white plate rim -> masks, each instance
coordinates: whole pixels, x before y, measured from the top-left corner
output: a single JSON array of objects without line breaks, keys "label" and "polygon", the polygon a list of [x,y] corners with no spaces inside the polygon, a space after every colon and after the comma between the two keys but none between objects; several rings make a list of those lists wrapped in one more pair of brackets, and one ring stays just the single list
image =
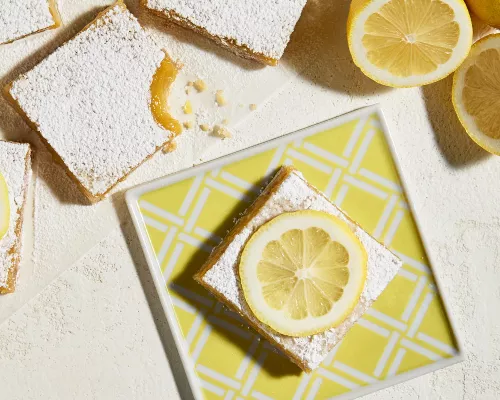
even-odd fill
[{"label": "white plate rim", "polygon": [[[182,363],[182,367],[190,389],[190,393],[181,393],[181,397],[189,396],[196,400],[204,399],[194,365],[177,322],[173,302],[165,289],[166,284],[143,222],[141,213],[138,204],[138,200],[143,194],[162,188],[205,172],[212,170],[290,142],[342,125],[354,119],[368,117],[374,113],[378,115],[384,135],[401,182],[403,191],[406,197],[426,254],[432,269],[437,291],[439,294],[455,340],[458,351],[454,356],[430,364],[354,390],[334,397],[335,400],[351,400],[446,367],[464,361],[463,345],[457,333],[456,324],[449,309],[438,274],[434,273],[437,264],[422,233],[421,225],[417,214],[415,210],[409,188],[405,179],[385,117],[379,104],[374,104],[310,126],[265,142],[250,147],[140,185],[128,190],[125,195],[128,208],[164,311]],[[184,386],[176,382],[179,389]]]}]

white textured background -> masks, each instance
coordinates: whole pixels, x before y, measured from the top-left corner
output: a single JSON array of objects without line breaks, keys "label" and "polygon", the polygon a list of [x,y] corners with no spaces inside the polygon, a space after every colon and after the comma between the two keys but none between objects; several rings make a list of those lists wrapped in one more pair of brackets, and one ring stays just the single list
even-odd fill
[{"label": "white textured background", "polygon": [[[317,0],[311,0],[308,16],[317,18],[319,32],[305,39],[312,41],[305,48],[295,36],[287,55],[288,62],[300,72],[269,102],[258,109],[235,134],[234,140],[220,142],[202,158],[209,159],[294,130],[362,106],[378,102],[382,104],[422,227],[436,261],[435,272],[440,278],[466,352],[465,362],[371,395],[366,399],[498,399],[500,395],[500,197],[500,160],[482,151],[469,140],[454,114],[450,100],[451,78],[421,89],[388,90],[369,81],[354,68],[347,50],[344,25],[347,9],[345,0],[321,9]],[[54,253],[53,265],[67,259],[63,273],[58,275],[46,264],[34,279],[53,281],[13,314],[0,327],[0,398],[12,400],[47,399],[175,399],[179,396],[171,375],[166,349],[170,344],[165,320],[143,257],[119,195],[97,210],[82,207],[72,196],[51,197],[48,189],[44,199],[62,218],[87,219],[87,215],[107,213],[109,229],[95,246],[82,242],[69,243],[72,255]],[[0,83],[4,84],[14,77],[22,64],[38,59],[55,46],[54,33],[48,32],[12,45],[8,59],[5,48],[0,49]],[[3,137],[34,140],[29,130],[2,99],[0,105],[0,131]],[[92,16],[79,14],[73,0],[58,0],[65,20],[88,21]],[[62,27],[57,37],[70,36],[71,28]],[[42,175],[37,184],[43,188],[50,180]],[[84,227],[90,235],[100,230],[95,227]]]}]

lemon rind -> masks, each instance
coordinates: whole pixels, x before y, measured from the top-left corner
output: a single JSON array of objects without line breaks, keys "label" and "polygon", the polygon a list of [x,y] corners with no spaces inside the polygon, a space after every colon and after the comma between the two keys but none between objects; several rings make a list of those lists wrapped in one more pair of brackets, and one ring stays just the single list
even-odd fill
[{"label": "lemon rind", "polygon": [[[500,155],[500,139],[494,139],[481,132],[474,119],[465,109],[462,105],[461,96],[463,85],[464,76],[468,69],[473,63],[476,57],[485,50],[484,45],[491,41],[498,41],[498,45],[496,48],[500,49],[500,33],[495,33],[484,37],[474,43],[466,60],[455,72],[453,77],[452,96],[452,101],[455,111],[460,122],[471,139],[478,145],[485,150],[495,155]],[[493,143],[497,142],[499,147],[494,147],[487,142]]]},{"label": "lemon rind", "polygon": [[[422,86],[434,83],[443,79],[452,74],[457,70],[467,57],[472,45],[473,37],[472,22],[466,4],[461,0],[455,0],[461,6],[458,8],[464,11],[463,17],[468,19],[469,34],[467,35],[469,39],[465,46],[466,50],[458,59],[455,66],[436,76],[435,78],[427,79],[422,78],[419,82],[408,84],[404,83],[398,84],[382,78],[370,72],[365,66],[358,56],[353,40],[354,33],[356,26],[360,18],[370,4],[377,0],[362,0],[352,2],[348,17],[347,26],[347,36],[348,46],[355,65],[368,77],[374,81],[382,85],[395,88],[409,88]],[[450,0],[440,0],[443,1],[451,7]],[[383,0],[385,4],[392,0]],[[449,61],[443,65],[452,63]],[[421,75],[424,77],[427,75]],[[414,78],[415,76],[409,77]]]},{"label": "lemon rind", "polygon": [[[241,254],[238,270],[241,285],[244,297],[250,310],[260,322],[279,334],[295,337],[305,337],[320,333],[336,327],[342,324],[351,313],[359,302],[362,293],[367,279],[367,267],[368,257],[364,247],[359,239],[345,222],[325,212],[313,210],[303,210],[285,214],[294,214],[307,212],[313,214],[321,215],[322,218],[328,218],[335,224],[341,227],[342,231],[355,243],[361,254],[361,274],[360,283],[355,293],[352,298],[353,300],[347,308],[333,321],[327,324],[324,324],[314,329],[290,330],[278,326],[261,312],[257,308],[250,299],[250,293],[252,288],[248,286],[243,276],[242,271],[244,267],[244,261],[247,257],[246,254],[252,246],[252,244],[258,237],[258,233],[263,229],[268,229],[270,224],[277,223],[277,220],[284,215],[279,215],[257,229],[248,240]],[[298,324],[303,323],[298,320]]]}]

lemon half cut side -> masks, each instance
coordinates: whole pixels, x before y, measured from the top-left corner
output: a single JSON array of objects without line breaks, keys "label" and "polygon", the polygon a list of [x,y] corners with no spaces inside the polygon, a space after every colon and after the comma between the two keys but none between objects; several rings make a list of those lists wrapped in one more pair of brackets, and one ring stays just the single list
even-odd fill
[{"label": "lemon half cut side", "polygon": [[394,87],[411,87],[425,85],[444,78],[457,69],[466,57],[472,44],[472,23],[464,0],[352,0],[347,26],[348,44],[355,63],[368,77],[381,84]]},{"label": "lemon half cut side", "polygon": [[484,37],[474,44],[469,56],[459,69],[455,72],[453,84],[452,99],[455,110],[462,124],[469,135],[476,143],[491,153],[500,155],[500,34],[495,34]]},{"label": "lemon half cut side", "polygon": [[9,228],[10,218],[10,208],[8,188],[5,180],[3,176],[0,171],[0,241],[7,233]]},{"label": "lemon half cut side", "polygon": [[366,281],[367,255],[364,247],[346,222],[325,212],[310,210],[303,210],[281,214],[260,227],[250,238],[244,248],[240,259],[239,272],[244,296],[250,309],[259,320],[277,332],[289,336],[302,337],[322,332],[339,325],[352,311],[358,302]]}]

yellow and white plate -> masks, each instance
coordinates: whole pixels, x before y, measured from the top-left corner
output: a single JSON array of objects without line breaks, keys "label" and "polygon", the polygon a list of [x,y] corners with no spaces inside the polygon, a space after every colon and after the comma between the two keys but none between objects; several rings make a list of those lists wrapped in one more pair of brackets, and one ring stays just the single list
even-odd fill
[{"label": "yellow and white plate", "polygon": [[[455,363],[462,359],[461,350],[443,301],[411,205],[408,201],[386,125],[379,107],[369,107],[310,127],[268,142],[132,189],[127,194],[127,202],[172,332],[172,339],[178,351],[170,355],[177,358],[176,379],[183,398],[210,399],[351,399]],[[306,179],[322,191],[372,235],[387,246],[405,262],[403,268],[368,312],[358,322],[316,371],[310,374],[303,373],[244,324],[237,315],[227,310],[191,278],[241,212],[245,210],[279,166],[292,163],[304,174]]]}]

